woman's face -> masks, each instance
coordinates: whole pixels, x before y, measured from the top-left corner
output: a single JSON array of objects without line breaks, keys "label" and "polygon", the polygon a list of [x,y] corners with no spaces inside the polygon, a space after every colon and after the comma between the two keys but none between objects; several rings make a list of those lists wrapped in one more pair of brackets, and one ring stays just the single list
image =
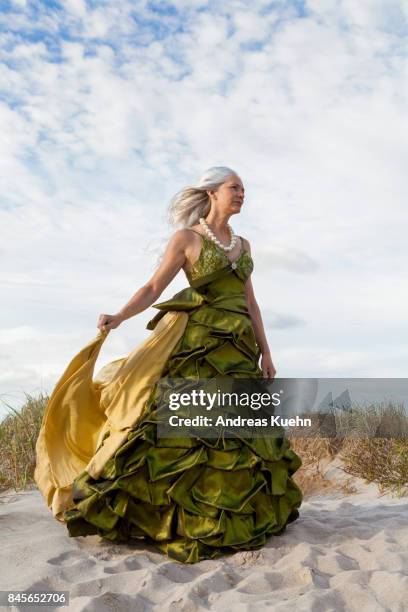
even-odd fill
[{"label": "woman's face", "polygon": [[222,183],[216,191],[210,191],[213,196],[213,201],[218,210],[231,214],[239,213],[244,200],[244,188],[241,180],[237,175],[232,175],[223,183]]}]

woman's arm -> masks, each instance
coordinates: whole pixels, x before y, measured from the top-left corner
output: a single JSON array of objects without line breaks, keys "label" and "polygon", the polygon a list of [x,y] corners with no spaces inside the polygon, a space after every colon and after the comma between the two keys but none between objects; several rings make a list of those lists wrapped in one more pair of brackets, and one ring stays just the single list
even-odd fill
[{"label": "woman's arm", "polygon": [[260,310],[254,294],[252,283],[250,278],[246,281],[245,288],[245,292],[247,305],[251,318],[257,342],[262,354],[270,353],[270,351],[266,337]]},{"label": "woman's arm", "polygon": [[[256,339],[262,355],[261,364],[264,376],[270,378],[275,378],[276,370],[273,364],[269,347],[266,336],[259,306],[255,297],[251,278],[249,277],[245,284],[245,293],[247,306],[251,319]],[[245,245],[250,254],[251,253],[249,241],[245,240]]]},{"label": "woman's arm", "polygon": [[160,265],[154,274],[132,297],[115,315],[109,315],[103,314],[99,316],[98,328],[103,330],[114,329],[123,321],[143,311],[154,303],[183,266],[186,260],[186,250],[191,240],[191,232],[182,229],[175,232],[168,242]]}]

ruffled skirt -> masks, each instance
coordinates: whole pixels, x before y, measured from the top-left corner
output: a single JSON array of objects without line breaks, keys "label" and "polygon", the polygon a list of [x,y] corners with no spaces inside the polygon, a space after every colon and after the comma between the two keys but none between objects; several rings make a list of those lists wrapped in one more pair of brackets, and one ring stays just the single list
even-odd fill
[{"label": "ruffled skirt", "polygon": [[[287,525],[298,517],[303,494],[291,477],[301,465],[301,459],[291,450],[289,441],[284,436],[253,439],[220,436],[216,439],[192,438],[162,438],[157,435],[157,422],[160,403],[160,386],[155,383],[138,425],[130,429],[126,441],[106,463],[98,478],[94,479],[85,470],[75,479],[73,487],[74,505],[63,513],[70,536],[97,534],[108,541],[125,542],[135,538],[150,542],[170,557],[184,563],[191,563],[240,550],[261,548],[270,536],[282,533]],[[191,315],[184,332],[168,360],[163,375],[174,378],[210,378],[218,375],[247,378],[263,376],[258,364],[259,354],[249,316],[245,313],[221,311],[204,305]]]}]

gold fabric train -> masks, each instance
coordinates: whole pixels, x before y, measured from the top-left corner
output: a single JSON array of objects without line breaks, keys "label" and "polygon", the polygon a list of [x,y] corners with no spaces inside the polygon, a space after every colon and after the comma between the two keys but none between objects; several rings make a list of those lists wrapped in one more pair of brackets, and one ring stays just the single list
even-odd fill
[{"label": "gold fabric train", "polygon": [[165,438],[157,436],[157,423],[168,410],[165,394],[157,383],[159,379],[210,379],[216,377],[259,378],[263,375],[258,363],[260,354],[245,297],[245,282],[253,270],[253,259],[243,248],[234,263],[211,241],[204,237],[201,253],[188,278],[190,285],[169,299],[153,306],[160,311],[146,325],[153,334],[129,356],[108,364],[93,381],[92,372],[104,336],[100,335],[75,357],[54,390],[47,407],[37,447],[36,481],[55,517],[65,521],[70,537],[98,534],[104,539],[117,542],[141,539],[152,543],[170,557],[184,563],[191,563],[244,549],[249,550],[263,546],[270,535],[278,535],[297,517],[302,495],[292,476],[302,463],[283,434],[260,438],[229,438],[221,434],[217,439],[193,438]]},{"label": "gold fabric train", "polygon": [[93,380],[94,367],[103,343],[110,332],[101,332],[74,357],[55,387],[47,404],[36,446],[36,465],[34,478],[55,518],[63,522],[62,512],[73,505],[72,486],[75,478],[85,470],[94,478],[98,477],[107,461],[126,440],[130,428],[138,422],[153,385],[159,378],[168,357],[184,331],[188,318],[184,311],[167,313],[146,340],[126,357],[114,361],[103,367]]}]

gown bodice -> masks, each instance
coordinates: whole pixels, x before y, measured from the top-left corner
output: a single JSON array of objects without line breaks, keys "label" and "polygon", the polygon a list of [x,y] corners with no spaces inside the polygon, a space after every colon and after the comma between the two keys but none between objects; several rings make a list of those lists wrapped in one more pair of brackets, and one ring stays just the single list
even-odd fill
[{"label": "gown bodice", "polygon": [[254,267],[253,261],[251,255],[244,247],[242,237],[240,237],[241,243],[241,249],[239,254],[232,262],[226,253],[211,240],[204,235],[200,233],[202,241],[202,247],[198,258],[190,270],[184,272],[190,284],[190,285],[199,279],[227,266],[230,266],[231,270],[238,270],[242,272],[241,276],[241,280],[245,282],[252,272]]},{"label": "gown bodice", "polygon": [[[185,271],[189,286],[175,294],[170,300],[154,304],[153,307],[161,311],[146,325],[147,329],[153,329],[157,323],[167,311],[183,310],[192,314],[192,311],[203,309],[203,314],[215,309],[217,319],[221,311],[236,315],[244,315],[249,318],[245,292],[245,284],[254,267],[252,257],[244,247],[241,237],[241,250],[238,256],[232,262],[226,253],[211,240],[200,233],[202,240],[202,247],[198,258],[189,271]],[[229,320],[224,322],[225,326],[237,327],[238,321],[237,316],[229,316]],[[216,321],[212,319],[211,323],[216,325]]]}]

